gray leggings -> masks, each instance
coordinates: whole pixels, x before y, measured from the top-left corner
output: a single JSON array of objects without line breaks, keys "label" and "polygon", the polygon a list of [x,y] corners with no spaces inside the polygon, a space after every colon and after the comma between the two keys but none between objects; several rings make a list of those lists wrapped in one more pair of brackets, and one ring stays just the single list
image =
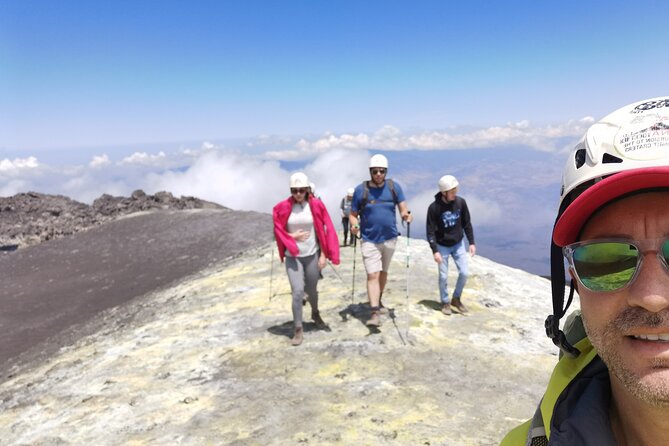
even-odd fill
[{"label": "gray leggings", "polygon": [[286,269],[291,287],[292,295],[292,309],[295,328],[302,327],[303,301],[305,293],[308,295],[310,304],[312,309],[312,313],[318,311],[318,296],[317,285],[319,278],[318,260],[320,255],[318,252],[310,256],[302,257],[294,257],[286,256],[285,261]]}]

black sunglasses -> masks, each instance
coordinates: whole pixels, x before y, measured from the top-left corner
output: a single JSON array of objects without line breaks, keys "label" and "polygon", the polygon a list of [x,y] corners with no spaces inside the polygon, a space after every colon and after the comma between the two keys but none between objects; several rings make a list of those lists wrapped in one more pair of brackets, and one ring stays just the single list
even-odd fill
[{"label": "black sunglasses", "polygon": [[297,193],[304,194],[306,193],[308,189],[306,188],[291,188],[291,194],[295,194]]},{"label": "black sunglasses", "polygon": [[372,168],[370,170],[373,175],[380,174],[385,174],[387,173],[387,169],[383,168]]}]

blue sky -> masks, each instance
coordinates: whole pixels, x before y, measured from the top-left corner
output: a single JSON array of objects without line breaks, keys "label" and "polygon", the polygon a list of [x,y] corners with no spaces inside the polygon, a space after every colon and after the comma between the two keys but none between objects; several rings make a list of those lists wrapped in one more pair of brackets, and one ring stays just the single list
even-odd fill
[{"label": "blue sky", "polygon": [[[662,46],[669,41],[668,2],[564,1],[253,1],[0,1],[0,197],[30,190],[65,194],[88,203],[102,193],[125,195],[138,188],[201,196],[234,208],[268,211],[283,195],[288,175],[298,167],[311,174],[335,214],[340,194],[365,176],[366,159],[377,150],[389,155],[392,172],[415,203],[415,216],[423,213],[439,176],[454,172],[461,177],[462,191],[478,210],[478,232],[488,238],[478,251],[499,259],[509,245],[542,246],[549,231],[565,154],[592,121],[632,101],[668,94],[669,65]],[[539,273],[546,252],[527,261],[508,260]],[[264,187],[271,192],[240,198],[239,189]],[[505,220],[523,223],[514,230]]]},{"label": "blue sky", "polygon": [[436,129],[460,125],[489,126],[524,120],[550,122],[600,115],[627,102],[658,95],[669,73],[669,62],[660,54],[669,37],[664,21],[669,5],[661,1],[620,2],[534,1],[279,1],[52,1],[6,0],[0,3],[0,119],[0,147],[7,149],[62,148],[278,135],[319,134],[323,132],[370,132],[388,124],[404,129]]}]

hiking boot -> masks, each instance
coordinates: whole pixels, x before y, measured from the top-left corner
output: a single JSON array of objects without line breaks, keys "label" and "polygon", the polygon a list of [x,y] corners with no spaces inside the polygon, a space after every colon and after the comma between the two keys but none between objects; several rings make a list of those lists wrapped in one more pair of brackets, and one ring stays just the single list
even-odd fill
[{"label": "hiking boot", "polygon": [[444,315],[450,315],[452,314],[451,305],[450,303],[446,303],[445,305],[444,303],[441,310]]},{"label": "hiking boot", "polygon": [[461,313],[466,313],[468,310],[462,303],[459,298],[454,297],[452,300],[452,305]]},{"label": "hiking boot", "polygon": [[321,317],[319,312],[317,310],[316,312],[312,312],[312,319],[316,325],[317,329],[323,329],[327,327],[326,323],[325,323]]},{"label": "hiking boot", "polygon": [[381,301],[379,303],[379,313],[385,315],[389,313],[389,312],[388,308],[385,307]]},{"label": "hiking boot", "polygon": [[291,340],[291,345],[295,346],[299,346],[303,341],[303,331],[302,327],[298,327],[300,328],[295,328],[294,336]]},{"label": "hiking boot", "polygon": [[380,316],[380,314],[378,310],[376,311],[372,311],[370,319],[366,322],[367,327],[368,326],[373,326],[377,327],[381,325]]}]

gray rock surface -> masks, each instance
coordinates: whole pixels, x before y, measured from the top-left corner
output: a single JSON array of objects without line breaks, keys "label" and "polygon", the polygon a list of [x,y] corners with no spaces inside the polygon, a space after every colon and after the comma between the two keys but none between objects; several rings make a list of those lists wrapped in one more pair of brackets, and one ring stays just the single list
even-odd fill
[{"label": "gray rock surface", "polygon": [[162,209],[223,209],[221,205],[191,197],[175,198],[170,192],[159,192],[154,195],[148,195],[141,190],[137,190],[128,197],[115,197],[105,194],[98,198],[90,206],[60,195],[52,195],[33,192],[23,193],[8,197],[0,197],[0,246],[7,250],[28,246],[73,234],[109,221],[124,215],[142,211]]}]

